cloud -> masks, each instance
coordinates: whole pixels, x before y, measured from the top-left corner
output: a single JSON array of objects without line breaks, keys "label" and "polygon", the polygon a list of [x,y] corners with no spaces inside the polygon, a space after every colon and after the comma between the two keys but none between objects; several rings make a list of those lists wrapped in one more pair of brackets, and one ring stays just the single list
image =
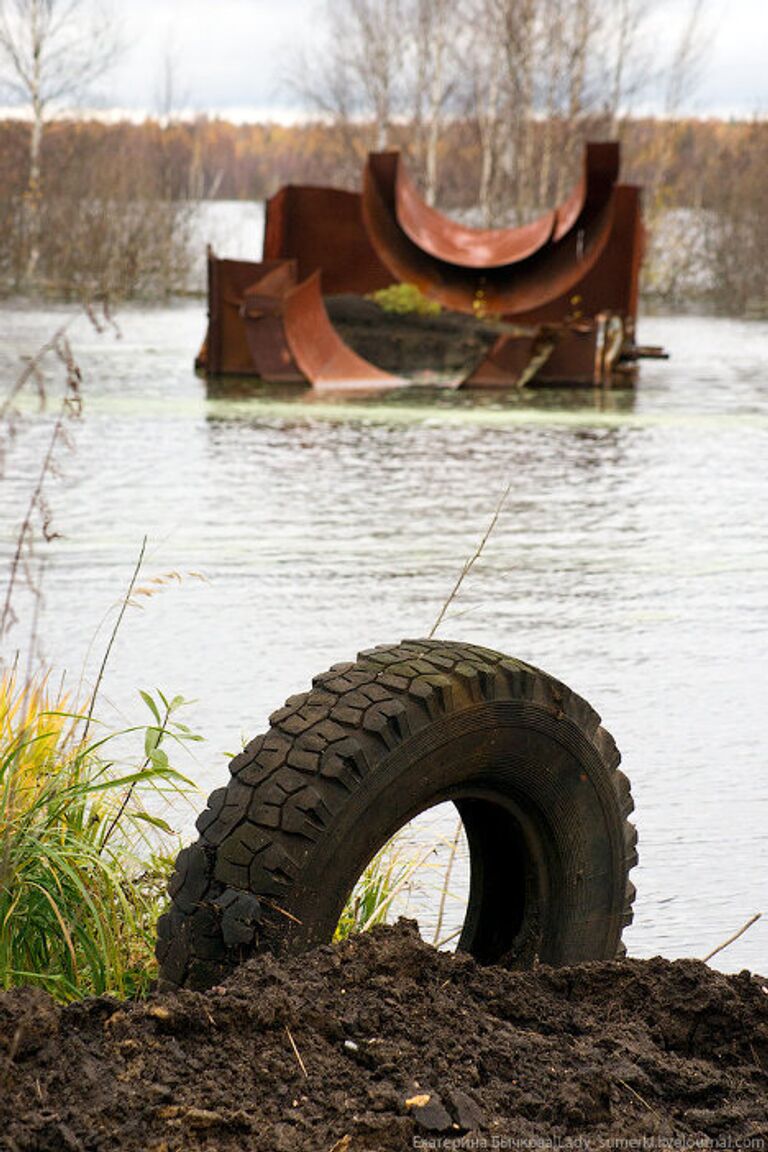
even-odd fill
[{"label": "cloud", "polygon": [[[137,111],[159,111],[166,58],[172,61],[176,107],[194,111],[235,115],[241,119],[269,115],[282,119],[296,118],[301,103],[289,80],[302,48],[309,56],[320,37],[320,0],[134,0],[120,9],[127,51],[103,93],[103,103]],[[768,112],[764,46],[768,39],[768,3],[764,0],[708,0],[705,18],[709,45],[700,67],[697,85],[685,94],[684,110],[699,115],[748,115]],[[654,52],[661,58],[670,58],[690,12],[692,0],[658,0],[649,17]],[[663,108],[663,87],[658,83],[643,95],[643,110],[656,113]]]},{"label": "cloud", "polygon": [[218,0],[214,3],[208,0],[136,0],[124,9],[123,23],[128,49],[113,79],[109,95],[112,101],[125,107],[157,108],[167,58],[172,63],[175,87],[183,98],[181,102],[199,111],[213,111],[236,107],[290,107],[296,103],[288,79],[297,46],[311,30],[312,0]]}]

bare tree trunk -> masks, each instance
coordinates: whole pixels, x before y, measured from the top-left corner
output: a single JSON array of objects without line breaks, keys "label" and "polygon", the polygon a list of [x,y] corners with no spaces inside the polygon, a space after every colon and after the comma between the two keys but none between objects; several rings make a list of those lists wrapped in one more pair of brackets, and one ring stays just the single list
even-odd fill
[{"label": "bare tree trunk", "polygon": [[671,118],[679,114],[681,104],[684,97],[696,84],[696,75],[703,49],[702,38],[702,21],[705,0],[690,0],[689,16],[674,55],[670,69],[665,104],[666,115]]},{"label": "bare tree trunk", "polygon": [[[349,147],[351,171],[358,171],[361,158],[358,145],[362,136],[368,136],[365,145],[382,151],[389,146],[392,122],[400,106],[406,58],[411,48],[405,0],[325,0],[325,17],[327,38],[315,58],[301,57],[299,71],[294,80],[295,86],[309,103],[331,115],[344,134]],[[360,131],[361,118],[366,130]]]},{"label": "bare tree trunk", "polygon": [[28,85],[32,114],[32,124],[30,136],[29,168],[25,204],[26,262],[24,280],[25,286],[32,286],[36,276],[40,253],[40,223],[42,190],[41,183],[41,160],[45,109],[42,92],[41,69],[44,41],[44,27],[40,0],[31,0],[29,12],[29,32],[31,52],[31,69],[28,76]]},{"label": "bare tree trunk", "polygon": [[629,34],[629,13],[631,0],[618,0],[617,4],[618,14],[617,39],[608,105],[607,111],[610,119],[610,131],[613,138],[618,134],[618,118],[623,96],[623,85]]},{"label": "bare tree trunk", "polygon": [[504,48],[502,36],[498,34],[498,17],[497,0],[478,0],[477,6],[472,14],[472,34],[461,66],[470,76],[471,114],[477,129],[480,151],[480,172],[477,197],[481,220],[485,227],[492,226],[496,218],[496,187],[501,164],[501,153],[505,145],[506,123],[502,123],[502,113],[504,62]]},{"label": "bare tree trunk", "polygon": [[616,0],[609,10],[614,17],[610,31],[616,30],[611,47],[613,54],[613,62],[609,79],[606,110],[609,120],[609,131],[613,137],[618,137],[625,103],[628,96],[636,89],[646,83],[652,70],[650,60],[643,51],[640,43],[642,26],[649,13],[648,0]]},{"label": "bare tree trunk", "polygon": [[413,114],[413,129],[416,159],[421,170],[426,167],[427,141],[427,118],[425,114],[425,99],[428,86],[428,61],[430,29],[429,24],[429,0],[418,0],[415,13],[416,25],[415,35],[416,49],[415,87],[412,98]]},{"label": "bare tree trunk", "polygon": [[595,15],[594,0],[574,0],[569,12],[564,21],[563,32],[564,41],[567,46],[564,63],[566,90],[566,99],[562,120],[563,143],[561,150],[561,162],[558,166],[555,194],[555,202],[561,202],[576,173],[583,145],[583,119],[589,109],[586,90],[587,65],[594,45]]},{"label": "bare tree trunk", "polygon": [[415,25],[410,38],[415,47],[416,58],[413,70],[414,91],[409,91],[405,106],[413,109],[413,123],[417,157],[423,180],[425,198],[430,205],[436,203],[438,184],[439,146],[447,102],[455,85],[457,69],[450,66],[456,62],[450,56],[464,13],[461,7],[448,0],[412,0],[411,5],[406,5],[405,14]]},{"label": "bare tree trunk", "polygon": [[511,198],[517,221],[522,220],[527,214],[530,201],[531,156],[533,140],[534,82],[537,0],[495,0],[497,34],[501,36],[506,65],[507,97],[507,119],[510,127],[507,145],[506,167],[512,190]]},{"label": "bare tree trunk", "polygon": [[687,92],[695,86],[696,70],[702,50],[701,23],[705,0],[690,0],[689,16],[673,55],[668,78],[665,102],[665,117],[655,164],[656,180],[646,196],[645,206],[647,226],[651,235],[662,226],[662,220],[668,206],[666,202],[666,191],[677,148],[681,127],[678,121],[681,104]]},{"label": "bare tree trunk", "polygon": [[544,122],[542,126],[541,160],[539,169],[538,190],[538,205],[542,208],[552,204],[551,185],[555,143],[555,120],[557,113],[557,87],[561,76],[563,61],[563,38],[561,0],[547,0],[544,10],[543,51],[542,69],[546,77],[544,103]]},{"label": "bare tree trunk", "polygon": [[348,0],[351,13],[358,26],[358,52],[355,66],[361,86],[369,93],[374,109],[376,150],[381,151],[389,147],[391,126],[395,103],[395,79],[399,76],[402,63],[399,59],[404,29],[400,0]]},{"label": "bare tree trunk", "polygon": [[52,103],[69,99],[84,92],[87,86],[106,71],[118,51],[117,30],[113,15],[100,8],[100,0],[11,0],[0,0],[0,74],[10,89],[31,114],[27,180],[23,201],[22,220],[23,241],[20,278],[25,286],[31,286],[38,276],[41,255],[42,165],[43,138],[48,109]]},{"label": "bare tree trunk", "polygon": [[41,161],[44,124],[44,110],[38,98],[34,98],[32,104],[33,116],[30,137],[29,166],[28,181],[24,199],[24,217],[26,257],[24,273],[24,286],[32,286],[36,278],[40,255],[40,239],[42,192],[41,175]]},{"label": "bare tree trunk", "polygon": [[481,162],[478,201],[482,221],[485,227],[489,227],[493,224],[495,215],[493,199],[494,184],[498,167],[498,144],[500,133],[499,117],[500,77],[498,67],[492,69],[489,79],[489,86],[485,105],[477,116],[477,120],[481,153]]},{"label": "bare tree trunk", "polygon": [[427,204],[434,205],[436,201],[438,174],[438,152],[441,124],[441,118],[445,94],[444,89],[444,77],[445,39],[446,33],[443,8],[444,4],[437,4],[437,25],[434,30],[434,54],[429,89],[425,184],[425,193]]}]

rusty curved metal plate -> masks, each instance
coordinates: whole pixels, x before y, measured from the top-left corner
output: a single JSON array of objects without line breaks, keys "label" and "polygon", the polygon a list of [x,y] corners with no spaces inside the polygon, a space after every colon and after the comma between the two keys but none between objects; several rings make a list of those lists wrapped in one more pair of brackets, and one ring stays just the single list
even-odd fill
[{"label": "rusty curved metal plate", "polygon": [[556,242],[562,240],[566,234],[578,225],[581,216],[588,205],[594,205],[608,198],[618,180],[620,168],[620,145],[617,141],[587,143],[584,152],[582,177],[567,199],[556,210],[556,221],[553,238]]},{"label": "rusty curved metal plate", "polygon": [[521,227],[500,229],[477,229],[464,226],[439,212],[422,199],[399,154],[396,169],[396,210],[398,220],[404,231],[416,245],[440,260],[470,269],[503,267],[528,258],[552,240],[559,241],[576,226],[588,200],[593,203],[609,195],[618,178],[620,162],[620,150],[617,142],[588,143],[584,152],[582,177],[565,201],[558,207],[532,222]]},{"label": "rusty curved metal plate", "polygon": [[[579,197],[580,208],[575,213],[576,201],[564,208],[560,226],[570,225],[558,240],[553,239],[528,256],[512,264],[485,268],[462,267],[437,257],[415,244],[398,219],[397,196],[398,153],[370,153],[364,174],[363,215],[371,243],[396,280],[416,284],[423,293],[448,308],[473,314],[481,311],[511,316],[544,306],[574,288],[597,261],[610,237],[614,209],[615,185],[610,179],[612,157],[618,157],[617,145],[589,145],[585,169],[596,174]],[[600,163],[589,161],[592,154]]]},{"label": "rusty curved metal plate", "polygon": [[645,234],[642,219],[642,199],[640,187],[621,184],[615,189],[612,225],[608,241],[599,257],[576,285],[544,305],[519,313],[515,317],[515,322],[523,324],[558,323],[569,318],[590,317],[605,311],[634,319],[637,313],[640,269],[642,261]]},{"label": "rusty curved metal plate", "polygon": [[322,297],[319,272],[314,274],[287,292],[282,301],[282,319],[285,336],[294,360],[305,377],[315,388],[329,390],[404,387],[409,382],[380,370],[359,356],[346,345],[331,324]]},{"label": "rusty curved metal plate", "polygon": [[551,239],[556,225],[556,212],[552,211],[534,222],[518,228],[496,229],[484,229],[470,228],[450,219],[427,204],[420,196],[399,155],[396,176],[396,209],[398,221],[409,238],[424,251],[440,260],[467,268],[484,268],[499,267],[520,261],[531,255]]},{"label": "rusty curved metal plate", "polygon": [[245,288],[243,292],[243,306],[246,310],[257,306],[256,301],[264,298],[282,294],[297,283],[298,277],[296,260],[281,260],[265,270],[253,283]]},{"label": "rusty curved metal plate", "polygon": [[277,270],[278,276],[285,262],[268,260],[260,262],[219,259],[209,249],[208,258],[208,329],[203,349],[196,363],[210,375],[254,375],[254,366],[242,314],[244,297],[249,289]]},{"label": "rusty curved metal plate", "polygon": [[[633,333],[637,313],[639,277],[645,239],[642,217],[641,189],[632,185],[617,185],[615,195],[615,207],[610,239],[599,258],[578,285],[577,290],[566,293],[544,306],[516,316],[514,321],[520,325],[540,326],[540,332],[554,332],[553,351],[536,375],[537,382],[577,384],[595,383],[595,317],[607,315],[620,322],[625,335]],[[524,348],[520,340],[502,336],[485,359],[465,382],[464,387],[508,387],[519,375]]]}]

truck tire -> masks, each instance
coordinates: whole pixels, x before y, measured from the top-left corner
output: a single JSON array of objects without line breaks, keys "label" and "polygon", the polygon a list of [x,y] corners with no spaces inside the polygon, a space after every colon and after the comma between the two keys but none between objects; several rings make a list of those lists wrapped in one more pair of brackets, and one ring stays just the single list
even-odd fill
[{"label": "truck tire", "polygon": [[248,955],[264,950],[295,953],[330,941],[345,903],[359,876],[377,851],[414,816],[444,801],[453,801],[463,820],[470,852],[470,887],[466,917],[458,946],[481,962],[523,967],[539,962],[557,966],[614,957],[620,952],[622,928],[631,921],[634,889],[627,876],[637,860],[635,828],[626,820],[634,807],[616,746],[593,709],[566,686],[528,664],[470,644],[416,639],[363,652],[354,663],[338,664],[314,679],[310,692],[293,697],[270,718],[270,730],[252,741],[230,764],[231,782],[213,793],[197,823],[200,839],[180,853],[169,887],[173,905],[158,923],[160,986],[206,987],[220,980]]}]

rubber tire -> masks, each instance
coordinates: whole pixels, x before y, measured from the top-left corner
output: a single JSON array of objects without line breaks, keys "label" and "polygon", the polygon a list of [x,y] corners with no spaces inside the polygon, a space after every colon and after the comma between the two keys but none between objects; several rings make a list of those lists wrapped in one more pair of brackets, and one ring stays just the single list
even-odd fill
[{"label": "rubber tire", "polygon": [[458,946],[482,961],[522,967],[541,962],[557,966],[617,956],[623,927],[631,921],[634,889],[627,875],[637,861],[635,828],[626,820],[634,806],[617,747],[591,706],[564,685],[528,664],[473,645],[421,639],[372,650],[315,678],[311,692],[293,697],[270,718],[271,730],[251,742],[230,764],[231,782],[213,793],[197,823],[201,839],[180,853],[169,887],[173,906],[159,921],[157,950],[161,986],[207,987],[220,980],[248,955],[265,950],[294,953],[331,940],[348,895],[371,857],[409,820],[442,801],[453,800],[463,819],[470,849],[471,875],[467,915]]}]

